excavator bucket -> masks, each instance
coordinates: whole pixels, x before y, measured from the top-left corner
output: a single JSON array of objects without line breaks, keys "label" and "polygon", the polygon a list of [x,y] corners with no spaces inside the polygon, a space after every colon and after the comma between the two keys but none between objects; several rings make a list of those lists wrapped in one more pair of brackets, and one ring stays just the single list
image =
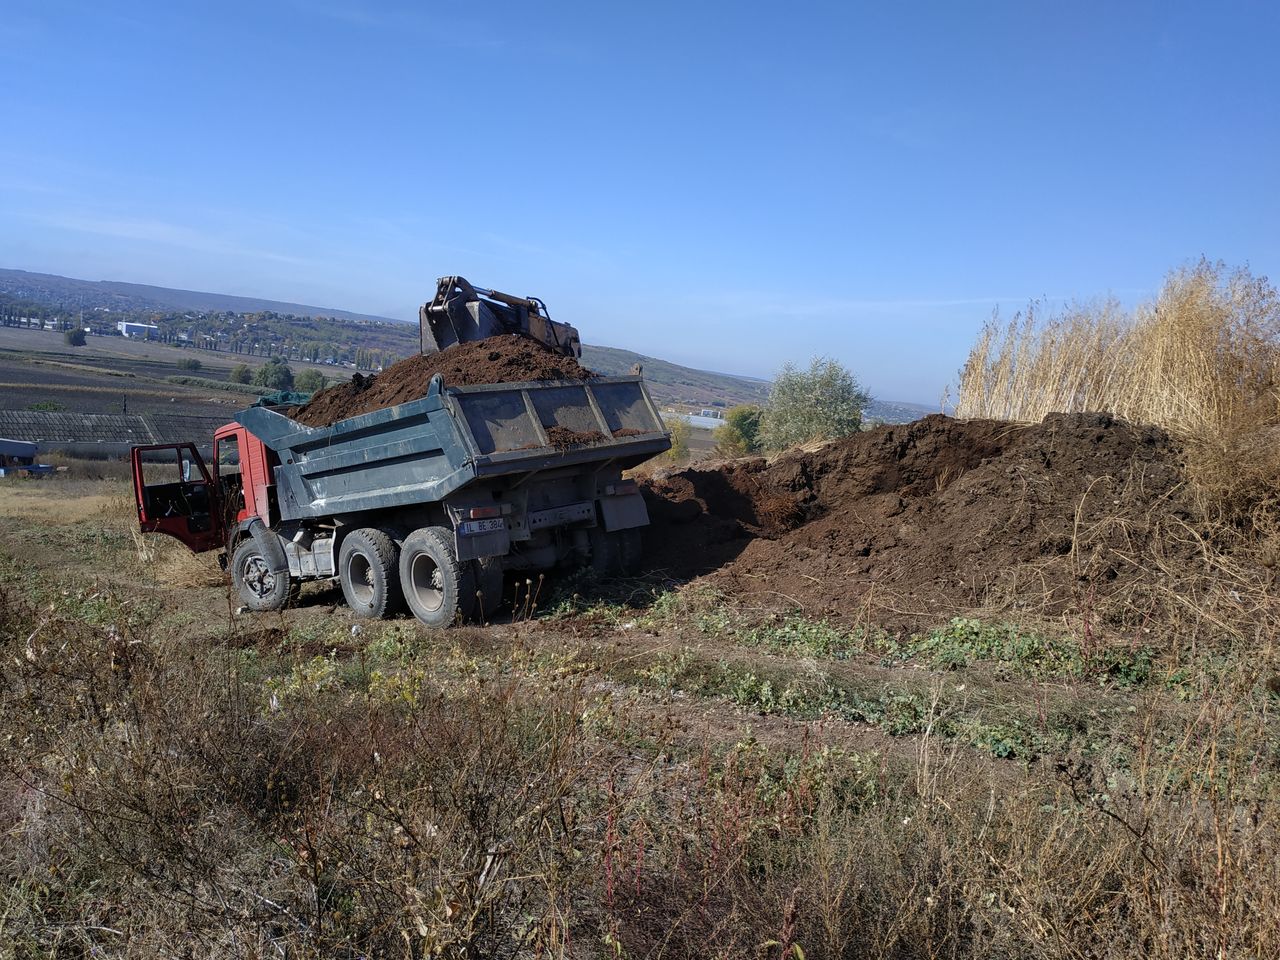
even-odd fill
[{"label": "excavator bucket", "polygon": [[459,277],[440,278],[435,298],[420,309],[421,351],[425,353],[439,352],[458,343],[476,341],[505,332],[504,324],[467,281]]},{"label": "excavator bucket", "polygon": [[459,343],[476,341],[504,333],[517,333],[534,338],[556,352],[575,357],[581,357],[581,344],[577,330],[573,326],[551,320],[543,303],[536,298],[523,298],[473,286],[461,276],[440,278],[434,299],[420,308],[420,350],[424,353],[440,352]]}]

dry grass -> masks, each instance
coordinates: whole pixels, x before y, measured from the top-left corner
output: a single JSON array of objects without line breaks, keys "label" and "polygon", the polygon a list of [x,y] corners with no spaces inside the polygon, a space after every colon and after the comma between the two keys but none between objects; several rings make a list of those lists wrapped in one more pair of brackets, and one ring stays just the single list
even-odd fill
[{"label": "dry grass", "polygon": [[[1177,694],[1154,682],[1139,692],[1082,690],[1070,747],[1053,750],[1055,716],[1039,718],[1040,759],[998,761],[944,732],[972,719],[958,693],[967,675],[906,669],[936,694],[919,701],[924,718],[902,749],[852,753],[850,731],[825,714],[758,743],[746,729],[767,720],[692,688],[667,702],[636,687],[600,648],[598,626],[539,643],[536,623],[497,632],[424,632],[408,622],[365,623],[357,641],[345,619],[276,616],[196,622],[177,586],[182,545],[151,537],[138,549],[128,491],[118,485],[96,512],[74,523],[31,522],[28,535],[95,528],[92,565],[33,576],[18,562],[0,563],[0,938],[17,956],[576,957],[915,958],[1273,956],[1280,947],[1280,871],[1273,649],[1171,645]],[[1280,611],[1254,568],[1218,554],[1190,528],[1183,534],[1204,556],[1204,576],[1143,602],[1144,620],[1184,637],[1236,634],[1247,620],[1266,638],[1279,635]],[[1129,539],[1083,524],[1071,562],[1086,563],[1095,540],[1123,552]],[[1091,636],[1102,647],[1128,636],[1097,610]],[[728,738],[683,726],[680,712],[717,717]],[[827,682],[808,653],[799,669],[816,692]],[[1028,718],[1047,688],[1026,684]],[[1128,722],[1093,715],[1123,703]],[[689,607],[680,621],[716,614]]]},{"label": "dry grass", "polygon": [[165,536],[143,534],[139,532],[136,508],[131,491],[121,491],[105,499],[96,515],[95,520],[104,529],[116,532],[123,540],[126,536],[134,546],[133,555],[127,559],[129,566],[142,582],[161,585],[171,589],[195,588],[225,585],[228,579],[217,563],[217,551],[194,554],[178,540]]},{"label": "dry grass", "polygon": [[119,462],[74,461],[75,468],[48,478],[0,480],[0,518],[20,522],[37,541],[44,539],[39,532],[52,527],[98,532],[107,536],[110,542],[129,543],[133,548],[126,553],[107,556],[96,572],[110,576],[124,576],[143,584],[182,589],[223,585],[227,578],[218,565],[215,552],[194,555],[177,540],[160,536],[143,536],[139,531],[131,489],[113,478]]},{"label": "dry grass", "polygon": [[73,523],[95,518],[114,505],[118,498],[113,495],[95,492],[69,496],[51,497],[42,485],[58,481],[17,479],[8,482],[0,481],[0,517],[58,521],[66,523]]},{"label": "dry grass", "polygon": [[133,606],[95,590],[32,605],[10,590],[0,596],[0,718],[7,733],[0,745],[0,937],[22,955],[637,957],[833,958],[1274,956],[1280,948],[1280,881],[1275,750],[1248,671],[1226,670],[1196,709],[1172,725],[1158,721],[1109,750],[1054,758],[1034,767],[995,767],[933,737],[938,701],[911,757],[860,755],[800,742],[788,749],[682,741],[660,723],[645,724],[562,663],[540,664],[518,649],[487,663],[455,647],[415,647],[392,626],[355,658],[265,657],[250,634],[228,634],[225,646],[194,646]]},{"label": "dry grass", "polygon": [[1036,421],[1053,412],[1108,411],[1134,422],[1157,424],[1186,440],[1190,474],[1209,509],[1231,520],[1248,519],[1260,505],[1269,505],[1280,492],[1280,296],[1265,278],[1255,278],[1245,269],[1229,272],[1222,264],[1203,261],[1170,274],[1157,298],[1126,315],[1114,301],[1074,307],[1056,316],[1042,317],[1036,304],[1005,325],[993,321],[984,328],[961,373],[956,410],[959,417]]}]

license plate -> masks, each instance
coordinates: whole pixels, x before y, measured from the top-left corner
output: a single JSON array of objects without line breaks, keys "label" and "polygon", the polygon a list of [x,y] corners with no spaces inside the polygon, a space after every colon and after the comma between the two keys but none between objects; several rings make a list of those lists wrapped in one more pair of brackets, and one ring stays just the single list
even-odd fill
[{"label": "license plate", "polygon": [[502,518],[485,519],[466,521],[459,524],[456,531],[461,535],[466,536],[478,535],[506,530],[506,521]]}]

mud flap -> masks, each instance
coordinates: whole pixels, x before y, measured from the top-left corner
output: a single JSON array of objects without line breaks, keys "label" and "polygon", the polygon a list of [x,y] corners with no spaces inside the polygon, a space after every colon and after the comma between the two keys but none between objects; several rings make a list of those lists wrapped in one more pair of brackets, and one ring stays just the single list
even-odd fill
[{"label": "mud flap", "polygon": [[610,532],[647,526],[650,520],[642,494],[636,493],[622,496],[604,496],[599,499],[601,521],[605,530]]},{"label": "mud flap", "polygon": [[455,528],[455,551],[459,561],[476,560],[489,557],[502,557],[510,552],[510,533],[507,529],[479,534],[466,534],[460,529]]}]

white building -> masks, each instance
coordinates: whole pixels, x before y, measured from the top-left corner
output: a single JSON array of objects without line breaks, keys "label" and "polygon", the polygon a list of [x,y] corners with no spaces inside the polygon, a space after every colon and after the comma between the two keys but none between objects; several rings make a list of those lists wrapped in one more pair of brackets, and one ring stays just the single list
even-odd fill
[{"label": "white building", "polygon": [[121,321],[116,325],[120,334],[126,337],[140,339],[154,339],[158,334],[159,329],[157,325],[145,324],[125,321]]}]

